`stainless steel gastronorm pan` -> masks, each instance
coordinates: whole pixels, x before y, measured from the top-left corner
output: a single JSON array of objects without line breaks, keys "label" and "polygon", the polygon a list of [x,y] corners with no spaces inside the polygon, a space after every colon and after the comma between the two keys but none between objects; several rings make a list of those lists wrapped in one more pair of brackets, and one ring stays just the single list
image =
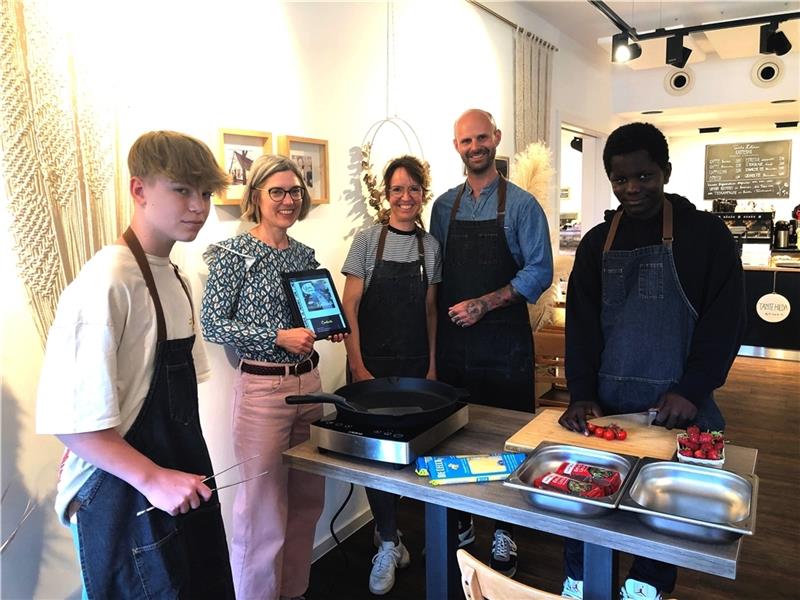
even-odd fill
[{"label": "stainless steel gastronorm pan", "polygon": [[[540,508],[580,517],[590,517],[600,515],[616,507],[627,482],[629,475],[638,461],[638,457],[548,442],[541,442],[511,476],[504,481],[504,485],[519,489],[530,503]],[[532,485],[535,479],[549,472],[555,472],[558,466],[565,461],[580,462],[591,465],[615,470],[620,473],[622,480],[620,488],[614,495],[600,498],[580,498],[548,490],[538,489]]]},{"label": "stainless steel gastronorm pan", "polygon": [[758,478],[754,475],[740,475],[728,471],[699,466],[646,458],[641,460],[620,501],[619,509],[637,513],[641,520],[656,531],[702,542],[725,543],[754,533],[758,487]]}]

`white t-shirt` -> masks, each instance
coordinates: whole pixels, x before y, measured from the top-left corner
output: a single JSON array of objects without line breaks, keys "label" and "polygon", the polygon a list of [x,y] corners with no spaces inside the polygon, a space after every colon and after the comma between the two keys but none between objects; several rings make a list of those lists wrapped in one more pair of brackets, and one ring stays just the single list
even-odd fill
[{"label": "white t-shirt", "polygon": [[[54,322],[49,333],[38,391],[36,414],[36,431],[41,434],[71,434],[115,428],[122,437],[126,434],[141,410],[153,376],[157,334],[155,308],[135,259],[127,246],[113,245],[104,248],[88,261],[74,281],[62,292]],[[181,339],[196,334],[193,350],[194,363],[199,382],[208,379],[210,372],[196,316],[168,258],[147,255],[163,308],[168,339]],[[69,502],[96,468],[67,449],[62,460],[56,498],[56,511],[64,524],[68,524],[64,513]]]}]

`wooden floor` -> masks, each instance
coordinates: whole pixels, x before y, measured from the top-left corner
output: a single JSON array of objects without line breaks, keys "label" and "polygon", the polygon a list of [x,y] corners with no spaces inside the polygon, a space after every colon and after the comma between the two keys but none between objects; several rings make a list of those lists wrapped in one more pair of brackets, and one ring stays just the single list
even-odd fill
[{"label": "wooden floor", "polygon": [[[682,600],[714,600],[718,599],[757,600],[800,599],[800,431],[800,363],[754,358],[738,357],[726,384],[716,395],[727,421],[726,437],[733,443],[759,449],[756,472],[760,480],[755,536],[744,540],[736,581],[680,569],[677,588],[670,596]],[[308,600],[354,600],[373,598],[367,587],[373,550],[371,522],[313,565]],[[518,530],[519,568],[516,580],[559,594],[563,577],[560,537],[528,530]],[[400,504],[400,527],[412,556],[412,565],[405,570],[399,571],[395,587],[384,599],[420,600],[424,598],[425,571],[422,550],[424,534],[424,511],[421,503],[403,498]],[[488,563],[492,523],[479,517],[476,521],[478,538],[469,551]],[[631,558],[622,556],[620,578],[624,580]]]}]

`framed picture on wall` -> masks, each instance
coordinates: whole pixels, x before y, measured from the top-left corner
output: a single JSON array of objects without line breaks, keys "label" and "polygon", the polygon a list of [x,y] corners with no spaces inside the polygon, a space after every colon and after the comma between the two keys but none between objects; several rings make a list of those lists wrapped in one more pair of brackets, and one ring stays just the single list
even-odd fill
[{"label": "framed picture on wall", "polygon": [[256,158],[264,154],[272,154],[272,133],[266,132],[237,129],[221,129],[219,133],[218,158],[223,168],[231,177],[232,181],[226,192],[214,197],[214,203],[221,205],[231,205],[238,204],[241,200],[245,184],[248,180],[251,165]]},{"label": "framed picture on wall", "polygon": [[329,203],[328,141],[324,140],[285,135],[278,136],[278,153],[288,157],[296,163],[303,175],[304,181],[310,192],[312,205],[324,204]]},{"label": "framed picture on wall", "polygon": [[505,156],[495,156],[495,165],[498,172],[504,177],[508,179],[509,175],[509,171],[510,161],[509,157]]}]

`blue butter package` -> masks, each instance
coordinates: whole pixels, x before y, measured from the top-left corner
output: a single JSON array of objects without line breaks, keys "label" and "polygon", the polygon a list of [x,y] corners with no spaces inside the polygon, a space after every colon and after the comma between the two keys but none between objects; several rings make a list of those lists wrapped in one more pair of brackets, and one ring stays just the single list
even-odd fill
[{"label": "blue butter package", "polygon": [[498,454],[447,456],[422,456],[417,458],[415,465],[415,471],[418,475],[429,477],[432,485],[459,483],[484,482],[504,479],[515,470],[523,462],[526,457],[525,453],[502,453]]}]

